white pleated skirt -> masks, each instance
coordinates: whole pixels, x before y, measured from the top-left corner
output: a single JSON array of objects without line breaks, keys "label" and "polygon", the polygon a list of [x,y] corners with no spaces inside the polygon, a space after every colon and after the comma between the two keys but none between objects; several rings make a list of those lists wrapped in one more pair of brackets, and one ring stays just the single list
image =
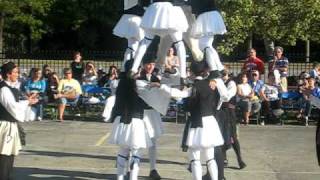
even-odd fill
[{"label": "white pleated skirt", "polygon": [[217,122],[214,116],[205,116],[207,117],[202,117],[202,119],[203,127],[194,128],[190,128],[189,131],[186,144],[191,148],[199,149],[200,148],[208,148],[223,145],[224,141],[220,130]]},{"label": "white pleated skirt", "polygon": [[176,32],[180,31],[181,32],[186,32],[188,28],[188,23],[185,15],[182,9],[178,6],[174,6],[169,2],[158,2],[151,4],[147,9],[142,19],[141,27],[147,32],[153,34],[161,36],[163,36]]},{"label": "white pleated skirt", "polygon": [[20,150],[22,149],[22,148],[19,135],[17,123],[14,122],[0,121],[0,154],[9,156],[12,155],[18,155]]},{"label": "white pleated skirt", "polygon": [[113,34],[119,37],[128,39],[132,39],[132,38],[137,40],[140,41],[144,38],[145,34],[144,35],[144,30],[140,27],[141,23],[141,17],[136,15],[124,14],[120,19],[116,25],[113,30]]},{"label": "white pleated skirt", "polygon": [[112,131],[109,141],[109,143],[118,145],[122,147],[126,147],[130,149],[133,149],[148,148],[152,146],[152,143],[146,128],[146,126],[143,120],[135,118],[132,118],[132,122],[129,124],[120,123],[120,116],[117,116],[113,124]]},{"label": "white pleated skirt", "polygon": [[148,133],[151,138],[159,138],[163,133],[164,132],[163,127],[162,119],[161,118],[160,113],[152,109],[148,110],[144,110],[144,116],[143,121],[145,122],[147,130]]},{"label": "white pleated skirt", "polygon": [[192,25],[191,34],[192,37],[199,38],[205,36],[213,36],[217,34],[219,34],[221,35],[227,32],[225,24],[223,19],[221,15],[218,11],[209,11],[211,12],[206,12],[199,15],[196,20],[194,24]]}]

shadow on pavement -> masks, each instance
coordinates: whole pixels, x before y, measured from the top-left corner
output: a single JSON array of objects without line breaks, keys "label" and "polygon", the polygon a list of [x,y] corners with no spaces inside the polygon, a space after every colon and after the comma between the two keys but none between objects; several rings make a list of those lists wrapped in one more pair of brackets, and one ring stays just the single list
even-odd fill
[{"label": "shadow on pavement", "polygon": [[[61,157],[74,157],[87,158],[102,159],[116,161],[116,156],[95,155],[87,154],[70,153],[66,152],[62,152],[44,151],[28,150],[24,150],[22,151],[28,153],[23,155],[25,156],[32,155],[46,156]],[[177,162],[173,161],[161,160],[157,160],[157,163],[160,164],[170,164],[186,166],[189,164],[187,163]],[[149,160],[145,158],[143,158],[142,157],[141,162],[149,162]]]},{"label": "shadow on pavement", "polygon": [[14,170],[14,179],[17,180],[35,180],[39,179],[56,180],[71,180],[69,179],[78,180],[82,179],[81,180],[90,178],[99,179],[116,179],[116,175],[114,174],[103,174],[88,172],[79,171],[61,170],[44,169],[38,168],[17,167],[15,167]]}]

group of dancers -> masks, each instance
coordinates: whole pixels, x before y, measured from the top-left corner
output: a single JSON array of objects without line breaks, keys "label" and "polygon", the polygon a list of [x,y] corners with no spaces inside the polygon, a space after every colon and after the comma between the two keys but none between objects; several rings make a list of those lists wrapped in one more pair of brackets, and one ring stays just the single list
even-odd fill
[{"label": "group of dancers", "polygon": [[[217,10],[214,0],[123,0],[123,15],[115,27],[113,33],[117,36],[128,39],[128,46],[125,52],[121,70],[120,80],[115,95],[115,101],[111,118],[113,125],[110,143],[119,145],[120,149],[117,156],[117,179],[122,180],[126,178],[133,180],[138,179],[140,153],[142,149],[148,148],[150,165],[150,179],[162,179],[156,168],[157,150],[157,140],[163,133],[161,114],[165,115],[171,98],[185,98],[186,110],[190,113],[184,132],[182,144],[183,151],[187,151],[190,162],[189,169],[192,173],[193,179],[198,180],[202,179],[202,165],[200,159],[202,155],[206,161],[207,173],[206,177],[215,180],[225,179],[223,169],[226,162],[226,150],[232,145],[235,150],[240,169],[246,166],[241,157],[240,148],[236,133],[235,103],[236,87],[235,82],[228,77],[228,70],[222,65],[218,53],[212,46],[214,35],[227,33],[223,19]],[[159,76],[154,71],[156,64],[160,66],[160,75],[162,71],[163,56],[171,46],[175,46],[180,62],[179,71],[181,79],[181,86],[186,85],[186,52],[184,42],[189,46],[194,60],[191,64],[191,71],[197,76],[192,86],[188,88],[174,88],[167,84],[161,84]],[[160,44],[157,58],[145,56],[148,47],[151,43],[155,36],[160,36]],[[140,64],[143,60],[143,69],[139,71]]]}]

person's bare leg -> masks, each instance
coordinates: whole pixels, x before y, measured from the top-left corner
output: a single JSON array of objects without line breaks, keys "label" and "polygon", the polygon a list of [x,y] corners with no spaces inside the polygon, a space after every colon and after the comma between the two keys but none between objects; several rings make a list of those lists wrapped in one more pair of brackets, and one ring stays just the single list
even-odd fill
[{"label": "person's bare leg", "polygon": [[58,105],[59,115],[59,119],[62,123],[63,119],[64,112],[66,105],[65,104],[60,104]]}]

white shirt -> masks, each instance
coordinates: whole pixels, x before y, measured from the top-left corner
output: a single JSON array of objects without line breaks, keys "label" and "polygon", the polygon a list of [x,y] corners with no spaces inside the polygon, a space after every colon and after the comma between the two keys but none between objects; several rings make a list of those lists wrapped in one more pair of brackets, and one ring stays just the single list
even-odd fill
[{"label": "white shirt", "polygon": [[[21,101],[17,102],[16,101],[13,94],[9,88],[8,87],[4,87],[0,89],[0,102],[5,109],[16,119],[19,121],[23,122],[24,121],[28,118],[27,115],[30,109],[29,102],[26,100]],[[17,84],[11,82],[5,81],[9,86],[13,87]]]}]

